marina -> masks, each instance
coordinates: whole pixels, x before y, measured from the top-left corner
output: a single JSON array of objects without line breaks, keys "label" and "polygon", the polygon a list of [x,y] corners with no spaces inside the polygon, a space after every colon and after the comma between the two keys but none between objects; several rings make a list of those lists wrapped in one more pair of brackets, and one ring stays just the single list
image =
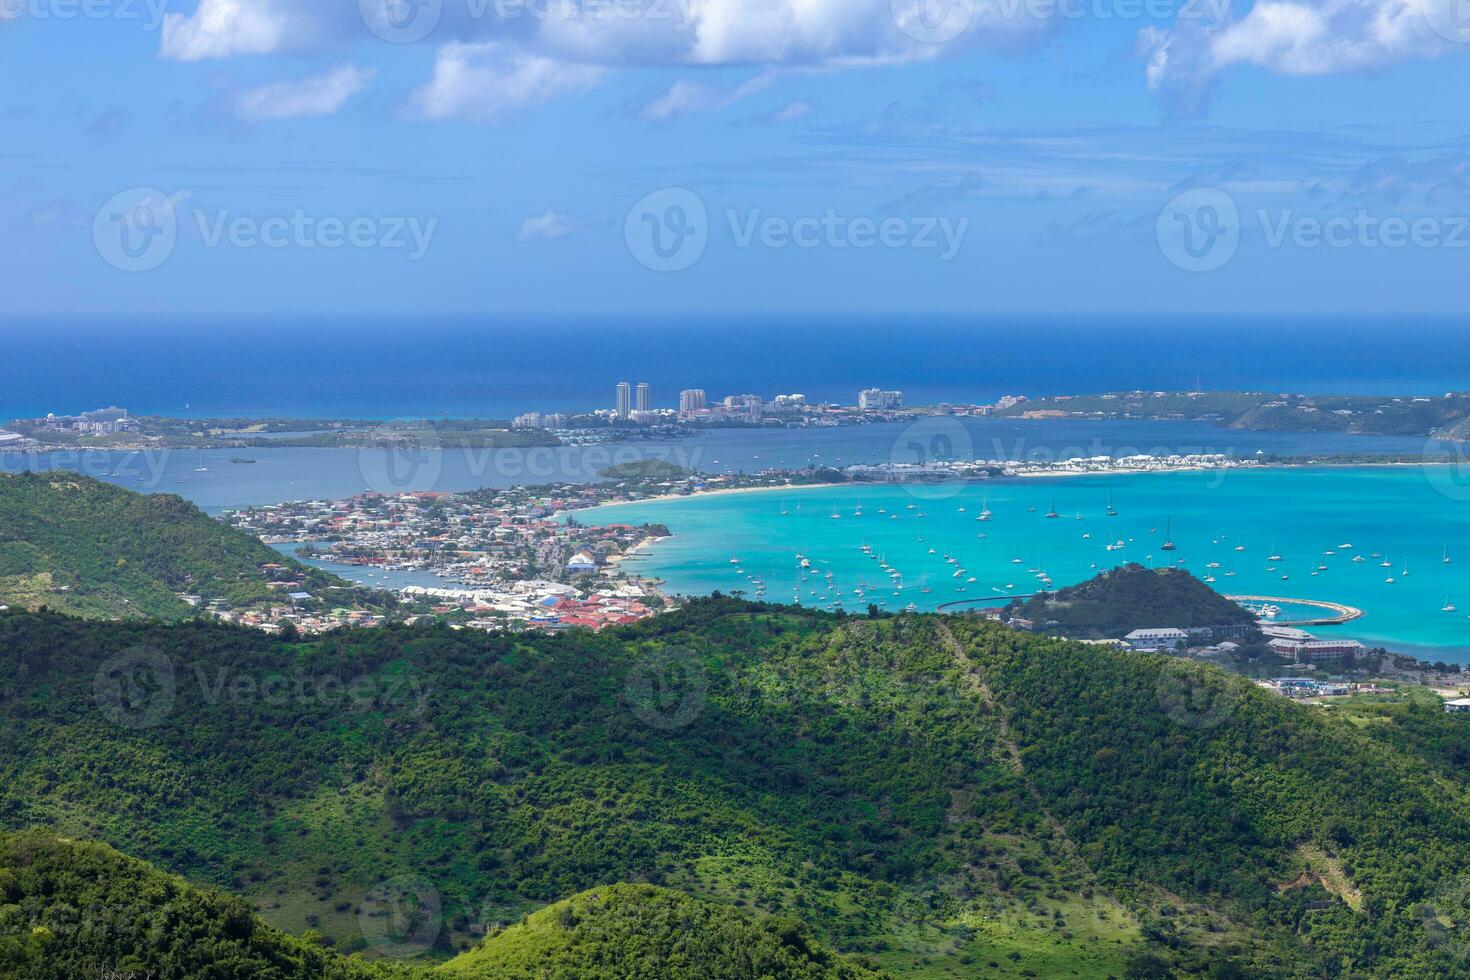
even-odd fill
[{"label": "marina", "polygon": [[993,605],[1086,580],[1103,570],[1127,563],[1187,569],[1224,594],[1279,607],[1274,623],[1325,625],[1324,634],[1458,662],[1470,662],[1470,621],[1454,600],[1470,593],[1470,579],[1446,548],[1470,523],[1464,502],[1442,492],[1444,480],[1418,467],[1323,467],[1050,479],[1040,478],[913,486],[891,485],[761,491],[607,506],[576,515],[584,524],[664,522],[674,534],[636,558],[639,573],[660,577],[671,594],[729,593],[862,613],[871,604],[889,612]]}]

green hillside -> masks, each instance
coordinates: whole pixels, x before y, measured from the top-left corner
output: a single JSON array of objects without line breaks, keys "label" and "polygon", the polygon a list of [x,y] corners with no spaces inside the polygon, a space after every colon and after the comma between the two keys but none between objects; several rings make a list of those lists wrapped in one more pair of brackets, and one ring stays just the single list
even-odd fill
[{"label": "green hillside", "polygon": [[69,841],[43,831],[0,834],[0,978],[7,980],[65,980],[101,976],[145,976],[163,980],[223,977],[257,980],[541,980],[697,980],[744,977],[801,980],[879,980],[875,975],[816,945],[794,921],[753,918],[653,886],[614,886],[582,894],[543,910],[440,967],[350,957],[323,946],[319,936],[294,937],[267,926],[238,898],[198,888],[102,845]]},{"label": "green hillside", "polygon": [[1005,614],[1029,620],[1037,630],[1073,638],[1102,639],[1123,637],[1135,629],[1159,627],[1184,628],[1252,624],[1256,617],[1183,569],[1148,569],[1135,563],[1105,571],[1087,582],[1010,603]]},{"label": "green hillside", "polygon": [[[584,964],[588,939],[614,936],[620,963],[710,961],[659,923],[706,922],[763,958],[800,954],[780,920],[798,921],[817,942],[897,975],[921,977],[1122,976],[1421,977],[1459,975],[1470,954],[1470,798],[1453,746],[1470,739],[1470,722],[1424,706],[1362,707],[1349,718],[1282,699],[1209,666],[1085,647],[956,617],[846,618],[712,598],[634,628],[597,635],[471,635],[436,626],[345,632],[297,644],[223,626],[89,623],[52,615],[0,615],[0,828],[46,827],[70,837],[102,840],[194,881],[243,894],[273,927],[320,933],[335,950],[441,964],[490,935],[490,944],[445,971],[486,960],[512,972],[543,948]],[[410,925],[393,931],[373,911],[405,907]],[[611,911],[592,931],[579,927],[589,906]],[[614,882],[645,883],[668,891],[606,891]],[[648,898],[622,915],[628,895]]]},{"label": "green hillside", "polygon": [[767,918],[755,922],[732,910],[651,885],[619,885],[587,891],[537,912],[438,968],[434,974],[452,980],[492,977],[498,980],[704,980],[711,977],[786,977],[804,980],[861,980],[880,976],[816,946],[794,920]]},{"label": "green hillside", "polygon": [[[137,494],[81,475],[59,473],[0,475],[0,603],[30,609],[42,606],[79,616],[102,618],[136,617],[175,620],[197,616],[198,610],[179,598],[180,594],[198,595],[204,603],[217,599],[236,609],[280,600],[282,593],[267,586],[272,577],[303,582],[302,590],[317,596],[345,599],[363,592],[330,575],[298,565],[254,538],[221,524],[177,496]],[[288,566],[289,572],[269,573],[262,566],[273,563]]]}]

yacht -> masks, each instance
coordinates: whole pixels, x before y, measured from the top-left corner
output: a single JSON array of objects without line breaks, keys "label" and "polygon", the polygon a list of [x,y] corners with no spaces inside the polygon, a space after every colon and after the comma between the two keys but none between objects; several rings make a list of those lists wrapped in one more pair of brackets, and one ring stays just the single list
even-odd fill
[{"label": "yacht", "polygon": [[1177,551],[1177,547],[1171,540],[1172,519],[1170,517],[1166,524],[1166,529],[1163,542],[1160,549],[1167,552]]},{"label": "yacht", "polygon": [[1110,494],[1108,499],[1108,503],[1106,512],[1106,516],[1111,517],[1115,517],[1119,515],[1114,506],[1112,495]]},{"label": "yacht", "polygon": [[1457,612],[1457,607],[1450,599],[1447,594],[1444,606],[1442,608],[1441,612],[1452,613]]},{"label": "yacht", "polygon": [[1055,501],[1053,497],[1051,508],[1051,510],[1045,515],[1047,519],[1059,519],[1060,515],[1055,506]]}]

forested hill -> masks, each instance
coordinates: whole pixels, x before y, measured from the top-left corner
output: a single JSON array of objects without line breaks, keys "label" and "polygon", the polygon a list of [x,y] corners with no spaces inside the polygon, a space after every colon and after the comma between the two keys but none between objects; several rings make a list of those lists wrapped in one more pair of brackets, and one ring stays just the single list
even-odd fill
[{"label": "forested hill", "polygon": [[[70,841],[42,831],[0,834],[0,978],[7,980],[76,980],[89,977],[149,977],[158,980],[194,980],[205,977],[258,980],[620,980],[635,977],[682,980],[743,976],[790,980],[883,980],[814,943],[794,921],[754,917],[647,885],[596,889],[551,907],[488,938],[475,949],[437,967],[348,956],[324,946],[318,934],[295,938],[261,922],[242,899],[198,888],[102,845]],[[414,910],[396,909],[382,916],[403,915],[409,925],[395,926],[370,908],[364,913],[367,929],[385,940],[398,927],[412,935]]]},{"label": "forested hill", "polygon": [[[235,609],[267,602],[284,594],[267,584],[273,578],[301,583],[300,590],[319,596],[346,595],[350,587],[334,576],[301,566],[250,536],[211,519],[192,504],[172,495],[143,495],[72,473],[0,475],[0,603],[34,610],[41,606],[85,617],[147,617],[174,621],[199,614],[179,596],[198,595],[203,603],[219,598]],[[284,572],[267,571],[266,564],[286,565]]]},{"label": "forested hill", "polygon": [[[0,826],[105,842],[192,882],[241,894],[267,923],[328,947],[444,969],[490,961],[514,976],[545,950],[578,965],[600,960],[593,941],[606,936],[628,963],[691,962],[715,977],[760,977],[753,963],[798,962],[819,971],[876,968],[904,977],[1463,977],[1470,959],[1470,790],[1464,768],[1470,719],[1408,704],[1348,717],[1286,700],[1204,664],[1093,648],[960,618],[921,616],[863,619],[714,598],[638,626],[602,634],[472,635],[437,626],[347,630],[300,643],[214,624],[103,623],[17,612],[0,617]],[[0,873],[0,933],[11,948],[34,937],[34,909]],[[752,951],[739,967],[721,958],[731,940]],[[685,922],[713,940],[676,943]]]},{"label": "forested hill", "polygon": [[1003,415],[1038,418],[1185,420],[1207,421],[1235,429],[1259,431],[1309,431],[1383,435],[1463,437],[1470,414],[1470,393],[1451,393],[1443,396],[1309,395],[1250,392],[1133,392],[1053,397],[1024,401],[1003,411]]},{"label": "forested hill", "polygon": [[1135,563],[1105,571],[1091,580],[1050,593],[1042,593],[1024,601],[1016,600],[1007,607],[1007,616],[1025,618],[1038,630],[1067,637],[1090,639],[1120,638],[1139,628],[1190,628],[1254,623],[1255,616],[1183,569],[1149,569]]}]

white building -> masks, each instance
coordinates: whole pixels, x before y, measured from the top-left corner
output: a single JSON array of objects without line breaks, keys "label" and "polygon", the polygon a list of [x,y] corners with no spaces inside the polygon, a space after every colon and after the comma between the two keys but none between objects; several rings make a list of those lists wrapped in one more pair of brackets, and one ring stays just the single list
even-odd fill
[{"label": "white building", "polygon": [[1352,640],[1295,639],[1277,638],[1269,641],[1268,646],[1280,656],[1289,657],[1295,660],[1309,662],[1338,659],[1348,656],[1361,654],[1365,648],[1360,642]]},{"label": "white building", "polygon": [[588,572],[595,571],[597,567],[596,560],[590,555],[585,552],[579,552],[567,563],[567,570],[570,572]]},{"label": "white building", "polygon": [[1179,650],[1187,648],[1189,637],[1186,631],[1175,628],[1147,628],[1131,631],[1124,639],[1135,651],[1158,650]]},{"label": "white building", "polygon": [[1448,713],[1470,713],[1470,698],[1460,698],[1447,701],[1444,706],[1444,710]]},{"label": "white building", "polygon": [[615,410],[618,417],[625,419],[629,417],[633,409],[632,396],[632,386],[627,382],[619,382],[616,387],[616,395]]},{"label": "white building", "polygon": [[680,392],[680,413],[686,415],[704,411],[707,407],[707,397],[704,389],[687,389]]},{"label": "white building", "polygon": [[874,388],[859,392],[858,405],[860,409],[866,411],[899,409],[903,407],[903,392],[895,390],[885,390]]}]

